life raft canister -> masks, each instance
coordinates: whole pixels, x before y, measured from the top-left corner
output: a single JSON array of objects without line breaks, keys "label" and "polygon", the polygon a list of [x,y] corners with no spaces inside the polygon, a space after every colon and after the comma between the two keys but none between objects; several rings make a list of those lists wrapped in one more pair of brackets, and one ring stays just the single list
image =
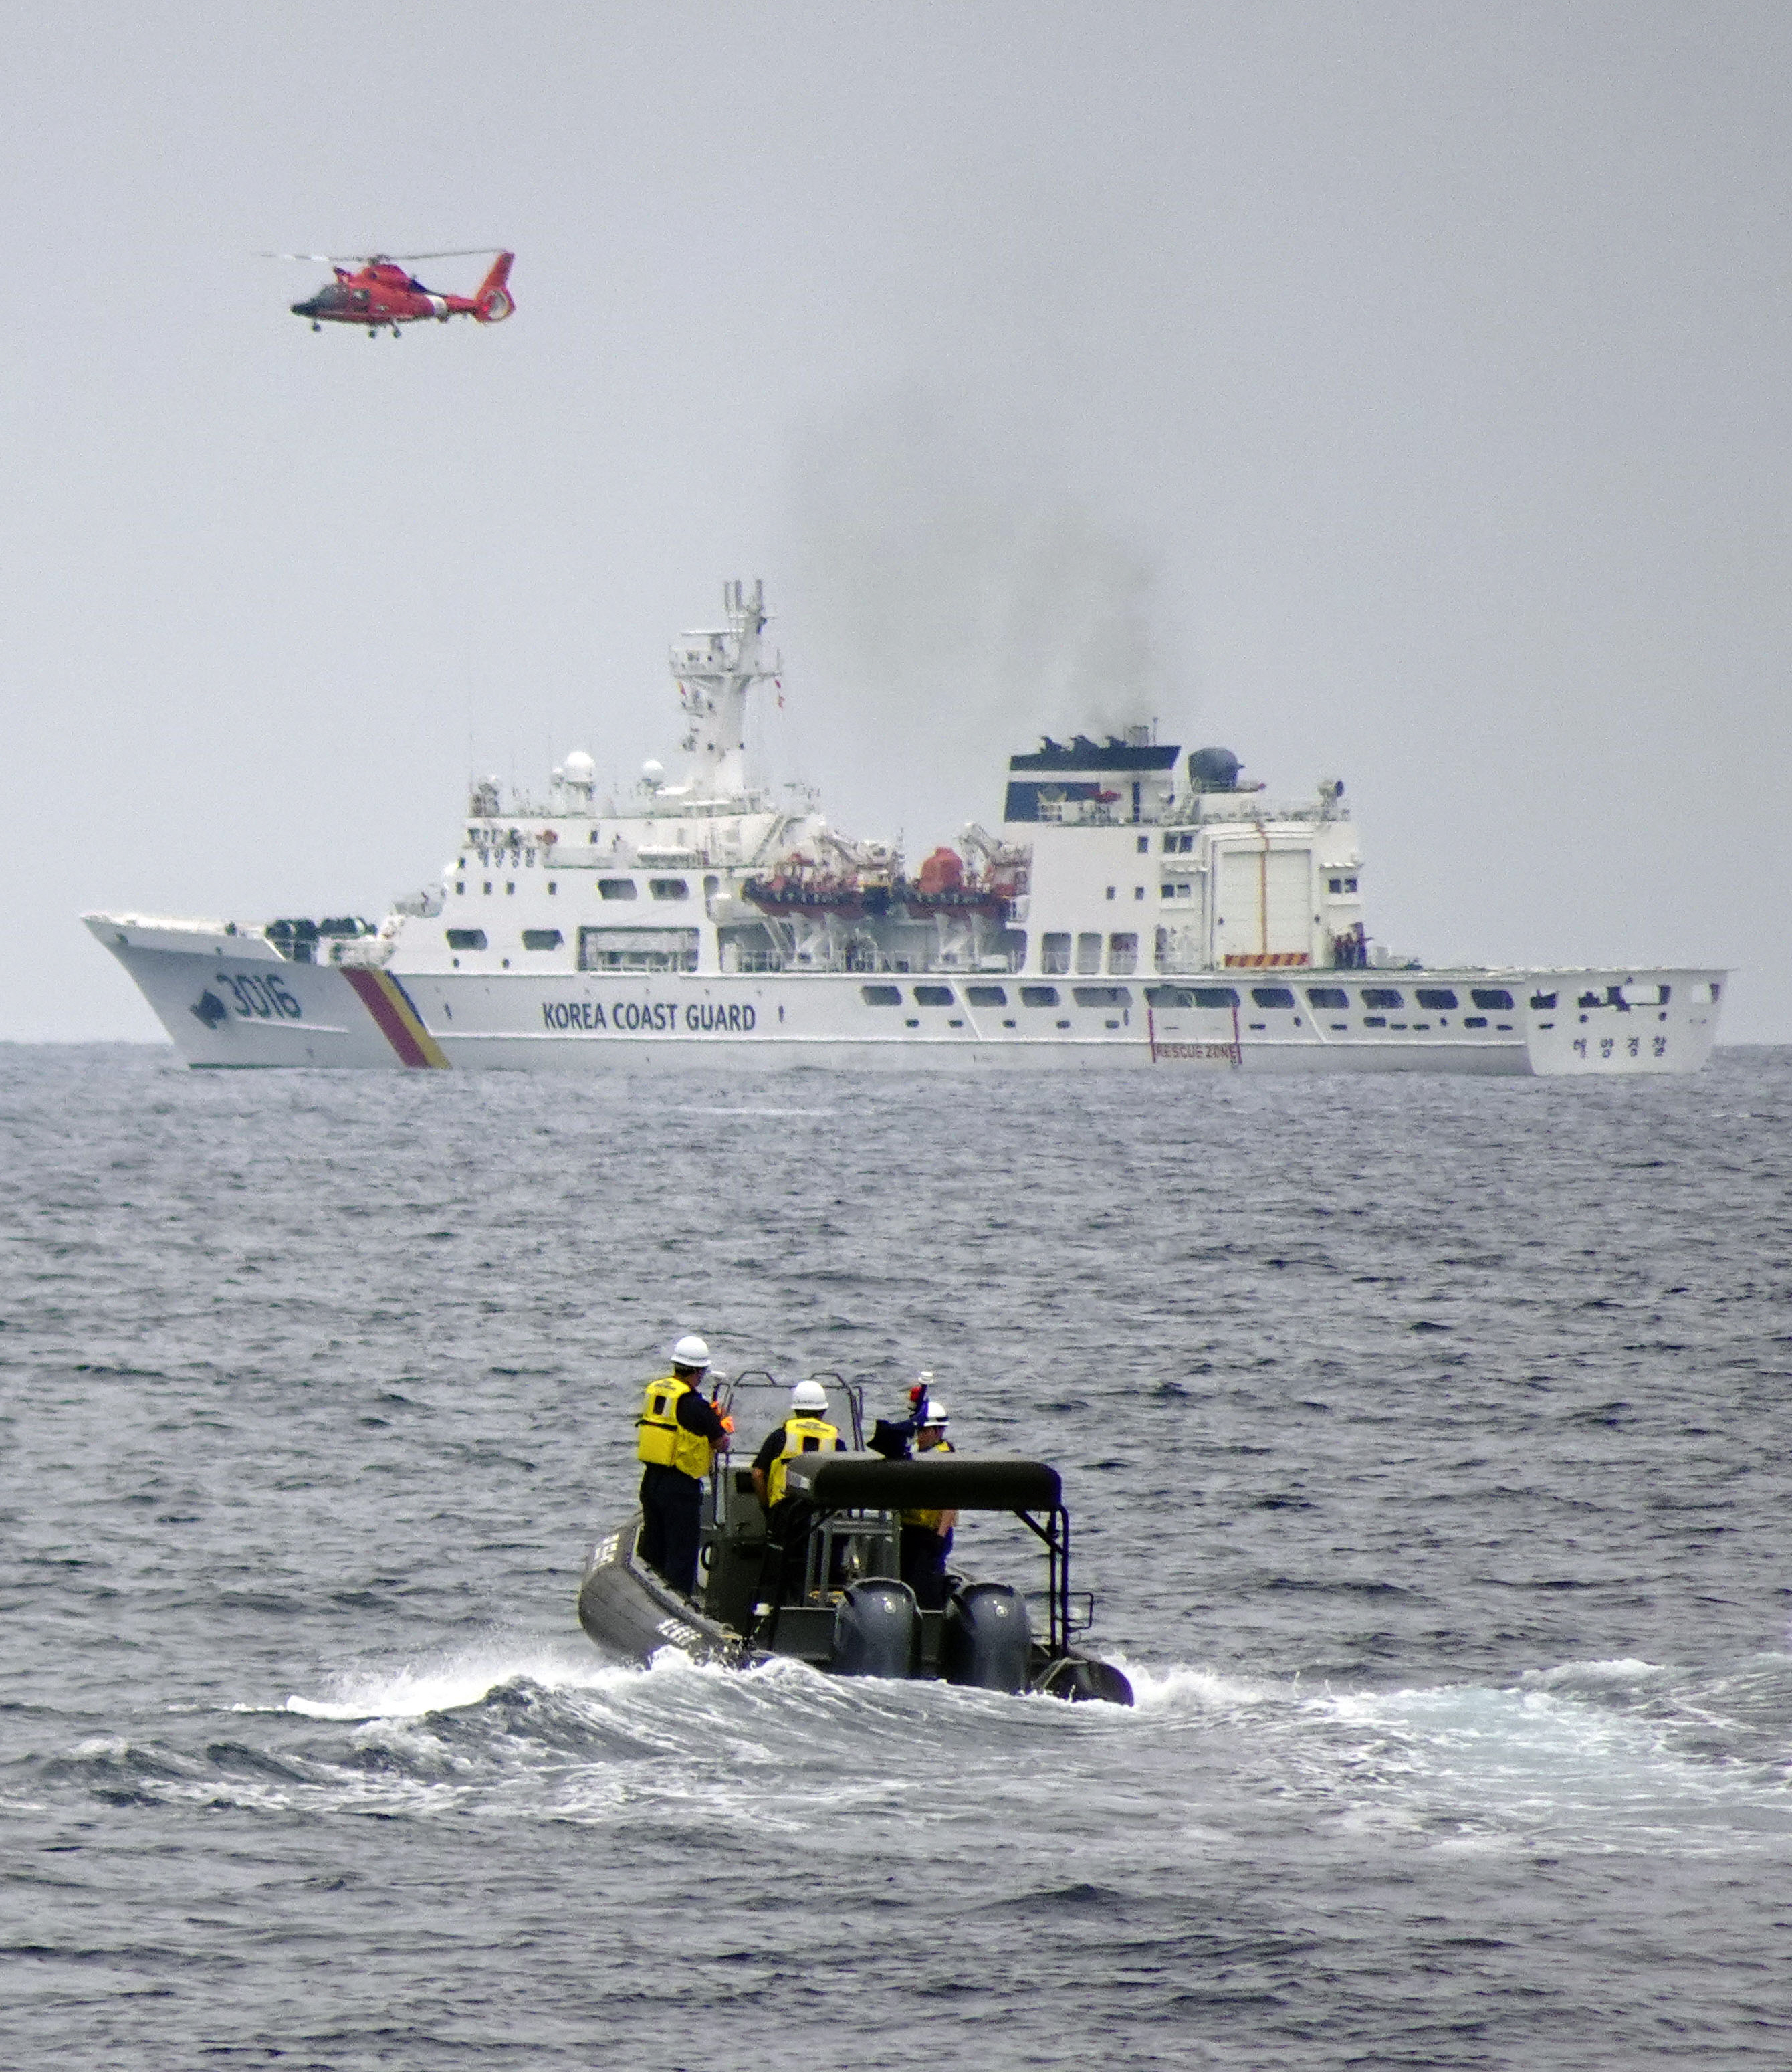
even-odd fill
[{"label": "life raft canister", "polygon": [[643,1412],[638,1420],[638,1458],[648,1466],[669,1466],[700,1482],[710,1472],[713,1450],[709,1439],[687,1429],[676,1420],[678,1400],[689,1391],[688,1384],[674,1376],[650,1382],[644,1393]]},{"label": "life raft canister", "polygon": [[772,1461],[767,1478],[767,1505],[768,1509],[780,1501],[785,1494],[789,1460],[800,1454],[835,1449],[839,1438],[838,1428],[822,1419],[797,1415],[787,1420],[783,1427],[784,1443],[783,1451]]}]

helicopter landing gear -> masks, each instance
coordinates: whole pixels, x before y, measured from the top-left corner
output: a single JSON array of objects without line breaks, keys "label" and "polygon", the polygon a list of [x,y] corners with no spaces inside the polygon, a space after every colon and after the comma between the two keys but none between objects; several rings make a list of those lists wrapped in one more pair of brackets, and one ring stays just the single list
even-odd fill
[{"label": "helicopter landing gear", "polygon": [[311,326],[314,333],[320,333],[322,328],[320,322],[314,321]]},{"label": "helicopter landing gear", "polygon": [[370,327],[368,332],[370,339],[376,338],[378,335],[378,328],[375,327]]}]

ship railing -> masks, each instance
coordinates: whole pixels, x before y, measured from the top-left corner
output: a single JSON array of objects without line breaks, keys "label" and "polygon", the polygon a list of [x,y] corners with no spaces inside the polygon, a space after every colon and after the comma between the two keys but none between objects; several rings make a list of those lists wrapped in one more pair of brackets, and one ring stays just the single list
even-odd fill
[{"label": "ship railing", "polygon": [[1198,793],[1188,800],[1186,810],[1165,817],[1182,824],[1220,822],[1289,822],[1307,824],[1348,818],[1348,810],[1339,802],[1270,800],[1261,794],[1242,793]]}]

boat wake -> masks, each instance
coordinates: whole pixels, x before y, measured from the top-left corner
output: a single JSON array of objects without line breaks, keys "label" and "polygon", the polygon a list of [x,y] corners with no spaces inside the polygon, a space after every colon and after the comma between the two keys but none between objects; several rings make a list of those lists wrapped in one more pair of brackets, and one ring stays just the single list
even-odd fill
[{"label": "boat wake", "polygon": [[[1133,1711],[914,1684],[833,1678],[784,1659],[742,1673],[696,1664],[671,1650],[646,1668],[594,1663],[536,1642],[494,1640],[466,1654],[354,1669],[277,1704],[183,1715],[193,1733],[88,1741],[39,1766],[31,1788],[84,1788],[105,1799],[424,1815],[457,1811],[590,1821],[769,1819],[806,1832],[843,1815],[988,1818],[1005,1799],[1015,1812],[1052,1800],[1126,1827],[1167,1821],[1197,1841],[1275,1822],[1313,1834],[1375,1834],[1447,1848],[1692,1852],[1783,1847],[1792,1837],[1792,1657],[1764,1656],[1719,1675],[1629,1660],[1558,1664],[1499,1688],[1465,1684],[1362,1691],[1226,1674],[1197,1665],[1123,1664],[1137,1693]],[[801,1805],[779,1807],[793,1770],[807,1780]]]},{"label": "boat wake", "polygon": [[1525,1675],[1513,1686],[1448,1685],[1362,1692],[1223,1676],[1193,1667],[1155,1671],[1130,1664],[1141,1730],[1168,1736],[1199,1732],[1235,1744],[1240,1783],[1305,1799],[1346,1822],[1407,1830],[1446,1846],[1700,1851],[1782,1844],[1792,1836],[1792,1657],[1772,1655],[1724,1672],[1695,1671],[1632,1659],[1568,1663]]},{"label": "boat wake", "polygon": [[1720,1673],[1630,1660],[1560,1663],[1498,1688],[1468,1684],[1353,1691],[1186,1666],[1123,1664],[1137,1696],[1134,1710],[826,1675],[786,1659],[742,1673],[698,1665],[671,1650],[646,1667],[608,1665],[534,1639],[494,1638],[466,1653],[354,1668],[277,1703],[182,1710],[152,1737],[90,1739],[14,1772],[8,1794],[331,1815],[549,1819],[676,1832],[771,1827],[838,1841],[841,1820],[900,1852],[937,1847],[940,1822],[976,1832],[1074,1807],[1077,1827],[1177,1852],[1220,1848],[1269,1828],[1303,1844],[1680,1855],[1785,1850],[1792,1836],[1792,1656],[1761,1656]]}]

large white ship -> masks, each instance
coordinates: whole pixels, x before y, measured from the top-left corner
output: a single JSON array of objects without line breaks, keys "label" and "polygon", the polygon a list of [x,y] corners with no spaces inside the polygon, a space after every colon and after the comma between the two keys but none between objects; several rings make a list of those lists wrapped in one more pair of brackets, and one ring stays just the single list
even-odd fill
[{"label": "large white ship", "polygon": [[1272,801],[1227,750],[1160,746],[1152,729],[1041,746],[1011,758],[999,831],[973,824],[911,870],[895,847],[836,833],[807,794],[786,805],[749,780],[745,749],[747,701],[778,665],[764,654],[762,587],[726,586],[725,627],[682,635],[670,659],[686,729],[678,781],[651,763],[634,787],[602,796],[590,755],[569,754],[541,802],[478,782],[439,888],[398,902],[384,921],[284,919],[263,923],[99,913],[83,918],[134,978],[187,1063],[196,1067],[602,1069],[621,1060],[701,1064],[1307,1071],[1439,1071],[1491,1075],[1630,1075],[1697,1071],[1714,1042],[1724,972],[1711,969],[1429,969],[1387,960],[1366,935],[1361,850],[1340,781],[1299,802]]}]

